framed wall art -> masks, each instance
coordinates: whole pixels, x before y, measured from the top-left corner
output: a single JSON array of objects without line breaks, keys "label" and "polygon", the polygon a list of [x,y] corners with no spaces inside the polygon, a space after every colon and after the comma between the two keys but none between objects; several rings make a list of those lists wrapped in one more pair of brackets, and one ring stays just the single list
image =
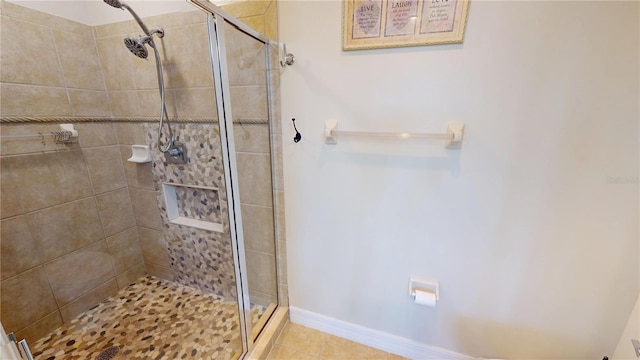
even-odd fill
[{"label": "framed wall art", "polygon": [[458,43],[463,42],[469,7],[469,0],[343,0],[343,50],[351,50],[430,45]]}]

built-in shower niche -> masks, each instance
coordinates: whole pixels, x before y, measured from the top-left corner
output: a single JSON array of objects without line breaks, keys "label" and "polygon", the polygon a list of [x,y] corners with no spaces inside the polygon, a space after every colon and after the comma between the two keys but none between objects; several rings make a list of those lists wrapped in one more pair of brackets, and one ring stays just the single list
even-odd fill
[{"label": "built-in shower niche", "polygon": [[222,220],[220,212],[220,205],[218,188],[169,183],[163,183],[162,185],[168,219],[170,223],[190,227],[216,232],[223,233],[223,229]]}]

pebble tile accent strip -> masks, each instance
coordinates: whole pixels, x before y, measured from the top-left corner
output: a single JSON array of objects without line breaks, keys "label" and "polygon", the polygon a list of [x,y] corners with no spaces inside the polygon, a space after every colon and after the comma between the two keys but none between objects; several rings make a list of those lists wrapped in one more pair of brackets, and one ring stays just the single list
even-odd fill
[{"label": "pebble tile accent strip", "polygon": [[216,190],[205,189],[192,187],[175,187],[178,206],[179,216],[199,220],[217,223],[221,223],[220,205],[217,192]]},{"label": "pebble tile accent strip", "polygon": [[[238,358],[242,350],[239,326],[237,303],[225,301],[222,297],[151,276],[147,276],[139,279],[134,283],[33,344],[32,351],[35,358],[45,360],[103,359],[126,360],[149,359],[212,359],[229,360]],[[252,313],[264,314],[265,307],[252,306]],[[261,316],[251,316],[254,321]]]},{"label": "pebble tile accent strip", "polygon": [[[178,140],[187,146],[189,160],[188,164],[168,164],[163,154],[158,151],[152,151],[154,186],[161,209],[165,237],[168,245],[168,252],[175,275],[175,280],[181,284],[196,287],[205,292],[222,296],[228,301],[236,301],[237,295],[235,273],[227,213],[227,198],[218,126],[215,122],[208,124],[173,124],[173,130]],[[175,187],[180,190],[178,197],[181,215],[201,220],[212,220],[223,225],[223,234],[174,224],[168,221],[161,184],[165,182],[189,186],[209,187],[220,189],[209,194],[201,189]],[[148,144],[153,149],[157,148],[158,124],[144,124]],[[166,137],[162,143],[168,143]]]},{"label": "pebble tile accent strip", "polygon": [[203,292],[215,294],[223,298],[227,301],[235,302],[237,294],[234,265],[230,239],[228,235],[187,227],[170,224],[164,230],[167,241],[170,260],[175,273],[175,281],[182,284],[198,288]]}]

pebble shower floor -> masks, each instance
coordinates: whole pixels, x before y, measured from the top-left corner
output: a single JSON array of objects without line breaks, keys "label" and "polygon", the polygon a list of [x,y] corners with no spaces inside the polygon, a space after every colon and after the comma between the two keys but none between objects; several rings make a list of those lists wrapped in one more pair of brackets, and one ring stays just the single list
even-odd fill
[{"label": "pebble shower floor", "polygon": [[[133,284],[36,342],[31,348],[35,359],[49,360],[96,359],[102,360],[117,359],[219,359],[229,360],[237,358],[241,351],[241,344],[236,303],[225,301],[217,295],[207,294],[195,289],[151,276],[147,276],[139,279]],[[265,308],[252,306],[252,312],[263,312]],[[261,316],[252,316],[254,320]]]}]

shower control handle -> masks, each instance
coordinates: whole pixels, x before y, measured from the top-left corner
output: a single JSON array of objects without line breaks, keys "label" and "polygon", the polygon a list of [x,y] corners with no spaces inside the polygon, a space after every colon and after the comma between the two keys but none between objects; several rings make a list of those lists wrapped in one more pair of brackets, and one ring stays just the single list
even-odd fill
[{"label": "shower control handle", "polygon": [[165,159],[168,164],[185,164],[188,162],[187,149],[185,144],[177,141],[173,141],[169,149],[165,154]]}]

